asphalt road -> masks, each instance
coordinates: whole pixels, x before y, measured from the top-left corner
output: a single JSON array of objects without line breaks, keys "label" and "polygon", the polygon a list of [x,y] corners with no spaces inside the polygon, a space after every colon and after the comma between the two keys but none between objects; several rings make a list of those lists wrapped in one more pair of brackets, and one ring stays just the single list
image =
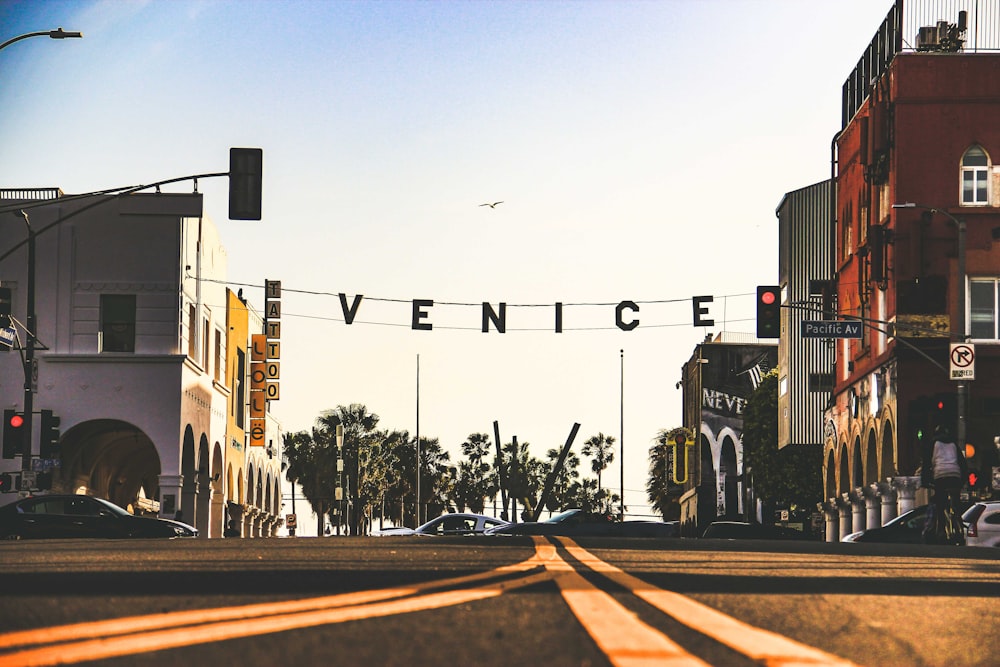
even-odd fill
[{"label": "asphalt road", "polygon": [[1000,636],[995,607],[1000,595],[1000,549],[705,540],[492,538],[328,538],[138,541],[46,541],[0,542],[0,666],[64,664],[141,665],[547,665],[895,665],[990,666],[1000,663]]}]

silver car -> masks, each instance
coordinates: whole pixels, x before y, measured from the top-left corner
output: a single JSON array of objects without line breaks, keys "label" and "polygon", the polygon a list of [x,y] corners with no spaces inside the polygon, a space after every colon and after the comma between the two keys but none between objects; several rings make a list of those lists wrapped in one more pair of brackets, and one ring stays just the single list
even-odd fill
[{"label": "silver car", "polygon": [[972,505],[962,516],[962,520],[966,527],[966,544],[970,546],[1000,546],[1000,501],[981,501]]},{"label": "silver car", "polygon": [[410,535],[433,536],[480,535],[489,528],[496,528],[507,524],[507,522],[496,518],[478,514],[464,513],[453,513],[437,517],[414,529],[406,528],[391,528],[378,531],[372,534],[379,536],[406,536]]}]

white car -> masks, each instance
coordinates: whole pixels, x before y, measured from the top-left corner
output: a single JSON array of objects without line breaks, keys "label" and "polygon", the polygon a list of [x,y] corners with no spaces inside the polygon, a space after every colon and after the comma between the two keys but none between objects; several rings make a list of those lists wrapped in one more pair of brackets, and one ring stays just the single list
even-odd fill
[{"label": "white car", "polygon": [[459,513],[441,515],[414,529],[406,528],[391,528],[378,531],[373,535],[386,537],[411,535],[434,536],[481,535],[489,528],[495,528],[506,525],[508,522],[496,518],[477,514]]},{"label": "white car", "polygon": [[1000,501],[981,501],[974,504],[963,514],[962,519],[967,527],[967,546],[1000,546]]}]

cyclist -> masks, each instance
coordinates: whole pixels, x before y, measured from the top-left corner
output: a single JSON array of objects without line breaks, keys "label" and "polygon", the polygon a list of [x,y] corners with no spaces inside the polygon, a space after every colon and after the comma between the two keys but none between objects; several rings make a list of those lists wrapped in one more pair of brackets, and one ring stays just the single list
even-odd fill
[{"label": "cyclist", "polygon": [[[929,516],[924,538],[936,539],[947,534],[949,529],[961,532],[960,524],[956,519],[959,515],[959,496],[963,483],[966,467],[964,455],[952,437],[947,427],[940,425],[935,428],[933,445],[929,453],[929,467],[930,477],[933,481],[934,495],[932,499],[933,513]],[[951,511],[946,516],[946,509]]]}]

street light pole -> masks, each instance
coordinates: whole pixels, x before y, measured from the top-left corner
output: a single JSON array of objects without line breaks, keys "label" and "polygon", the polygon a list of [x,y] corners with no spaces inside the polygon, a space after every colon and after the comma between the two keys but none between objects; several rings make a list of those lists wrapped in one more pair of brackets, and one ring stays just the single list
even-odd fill
[{"label": "street light pole", "polygon": [[[37,320],[35,312],[35,235],[27,213],[21,210],[28,232],[27,289],[26,339],[24,361],[24,382],[23,415],[26,437],[22,445],[22,471],[29,471],[31,467],[31,458],[33,442],[33,399],[35,375],[34,370],[34,355],[37,331]],[[10,39],[0,44],[0,50],[18,41],[32,37],[47,36],[53,39],[82,38],[82,32],[66,32],[61,27],[56,30],[27,33]]]},{"label": "street light pole", "polygon": [[[957,256],[956,307],[957,311],[956,324],[957,332],[952,332],[952,336],[957,335],[960,342],[965,342],[967,338],[966,325],[966,225],[965,221],[956,217],[947,211],[936,207],[912,202],[907,202],[900,204],[893,204],[892,208],[917,208],[943,214],[955,224],[957,229]],[[963,452],[966,444],[967,426],[967,382],[962,378],[956,385],[956,407],[957,413],[956,442]]]},{"label": "street light pole", "polygon": [[8,40],[0,44],[0,50],[18,41],[32,37],[40,37],[47,36],[53,39],[78,38],[83,38],[82,32],[72,31],[65,31],[60,27],[55,30],[34,32],[21,35]]},{"label": "street light pole", "polygon": [[620,500],[621,514],[620,518],[623,523],[625,518],[624,461],[624,351],[622,348],[620,351],[620,449]]},{"label": "street light pole", "polygon": [[29,471],[31,467],[31,457],[33,441],[33,399],[35,374],[34,369],[34,353],[36,344],[37,326],[37,319],[35,311],[35,254],[36,250],[35,233],[32,227],[27,212],[21,210],[28,232],[27,263],[28,279],[27,283],[26,306],[27,310],[26,323],[26,335],[25,352],[23,361],[24,383],[23,406],[23,415],[26,438],[22,443],[22,471]]}]

